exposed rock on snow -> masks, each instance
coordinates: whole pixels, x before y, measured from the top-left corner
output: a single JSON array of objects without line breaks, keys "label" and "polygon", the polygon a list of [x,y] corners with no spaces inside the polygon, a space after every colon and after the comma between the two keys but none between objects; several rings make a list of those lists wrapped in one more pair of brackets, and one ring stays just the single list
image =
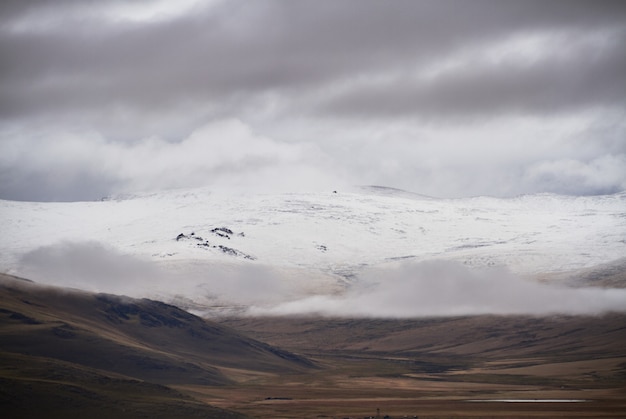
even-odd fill
[{"label": "exposed rock on snow", "polygon": [[[219,250],[224,254],[250,260],[256,260],[255,257],[233,248],[222,245],[214,245],[193,232],[188,235],[182,233],[178,234],[175,240],[178,242],[194,240],[200,243],[195,243],[197,247],[208,249],[215,249]],[[232,230],[224,227],[210,229],[210,232],[221,238],[225,238],[230,240],[230,236],[234,234]],[[245,237],[244,233],[240,233],[238,237]]]},{"label": "exposed rock on snow", "polygon": [[515,273],[532,276],[552,272],[567,272],[613,261],[626,255],[626,193],[601,196],[577,197],[542,194],[503,199],[487,197],[456,199],[437,199],[387,188],[371,187],[339,194],[319,193],[253,194],[218,193],[203,189],[161,192],[105,201],[65,203],[43,203],[0,201],[2,232],[0,239],[0,269],[6,272],[19,272],[20,256],[41,247],[63,242],[88,240],[103,243],[122,253],[152,259],[158,263],[185,262],[199,260],[216,262],[257,258],[265,264],[286,269],[303,269],[318,273],[345,276],[359,273],[362,268],[397,263],[407,260],[418,262],[434,259],[454,260],[471,267],[506,266]]}]

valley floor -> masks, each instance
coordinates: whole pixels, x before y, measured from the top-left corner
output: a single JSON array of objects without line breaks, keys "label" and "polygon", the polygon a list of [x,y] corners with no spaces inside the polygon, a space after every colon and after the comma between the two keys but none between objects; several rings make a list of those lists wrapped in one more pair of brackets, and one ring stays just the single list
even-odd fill
[{"label": "valley floor", "polygon": [[[626,315],[611,315],[603,317],[560,317],[554,318],[490,317],[408,320],[372,320],[299,318],[229,319],[223,322],[257,338],[308,356],[316,361],[320,368],[305,375],[240,375],[238,386],[215,388],[184,386],[176,388],[212,405],[239,411],[256,418],[363,418],[367,417],[474,418],[620,418],[626,416]],[[534,337],[528,337],[529,330],[536,330]],[[446,337],[439,334],[446,330],[450,331]]]}]

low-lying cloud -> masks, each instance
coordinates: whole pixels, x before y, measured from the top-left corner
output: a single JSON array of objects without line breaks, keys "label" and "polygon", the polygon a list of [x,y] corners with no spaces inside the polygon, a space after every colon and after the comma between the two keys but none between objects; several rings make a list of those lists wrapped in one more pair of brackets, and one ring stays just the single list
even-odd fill
[{"label": "low-lying cloud", "polygon": [[391,268],[377,268],[366,272],[349,292],[338,296],[327,296],[319,295],[285,303],[269,308],[251,308],[251,314],[280,315],[317,315],[351,317],[374,317],[397,318],[491,314],[513,314],[544,315],[560,313],[565,314],[594,314],[611,311],[626,311],[626,289],[570,288],[543,284],[518,277],[504,269],[474,270],[456,262],[444,261],[425,262],[405,264]]},{"label": "low-lying cloud", "polygon": [[251,315],[316,315],[350,317],[407,318],[413,317],[494,314],[515,314],[538,315],[561,314],[587,315],[613,311],[626,311],[626,289],[576,288],[543,284],[516,276],[503,268],[471,269],[459,263],[441,260],[373,268],[363,272],[349,289],[342,292],[328,284],[316,288],[310,284],[316,280],[313,275],[306,278],[292,271],[255,264],[232,264],[191,261],[183,261],[168,268],[153,262],[120,253],[114,249],[96,242],[66,242],[42,247],[22,256],[19,274],[45,284],[140,297],[158,298],[206,313],[217,312],[215,305],[227,310],[234,307]]},{"label": "low-lying cloud", "polygon": [[149,260],[122,253],[111,247],[94,241],[80,242],[67,241],[48,246],[42,246],[23,255],[20,259],[16,274],[49,285],[81,289],[93,292],[102,292],[127,295],[133,297],[145,297],[180,303],[204,312],[203,307],[210,309],[210,305],[246,306],[258,304],[267,305],[279,304],[294,298],[303,298],[309,285],[303,282],[310,278],[295,277],[288,281],[288,275],[276,268],[259,264],[244,264],[190,260],[185,260],[162,265]]},{"label": "low-lying cloud", "polygon": [[64,242],[49,246],[42,246],[23,255],[19,262],[19,274],[33,280],[46,284],[80,289],[96,292],[113,292],[133,294],[133,290],[149,287],[151,282],[157,282],[161,276],[157,269],[148,261],[120,253],[114,249],[94,241],[86,242]]}]

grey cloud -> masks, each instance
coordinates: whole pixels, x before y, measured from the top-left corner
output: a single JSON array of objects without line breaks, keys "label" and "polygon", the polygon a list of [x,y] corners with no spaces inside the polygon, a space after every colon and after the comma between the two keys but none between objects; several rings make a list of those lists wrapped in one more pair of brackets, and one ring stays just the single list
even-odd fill
[{"label": "grey cloud", "polygon": [[57,172],[53,174],[49,171],[44,170],[30,170],[16,165],[6,169],[0,169],[0,196],[5,200],[28,201],[32,200],[45,201],[68,201],[97,200],[110,195],[114,190],[119,190],[120,184],[118,179],[107,177],[97,173],[92,173],[86,168],[79,170],[66,171],[62,173]]},{"label": "grey cloud", "polygon": [[181,263],[172,262],[164,265],[131,255],[124,254],[107,245],[92,241],[66,241],[36,248],[22,255],[16,268],[17,274],[43,284],[81,289],[94,292],[104,292],[139,297],[159,298],[168,301],[176,301],[201,311],[211,310],[214,305],[238,306],[255,304],[268,305],[300,298],[305,294],[308,284],[297,278],[291,278],[279,269],[259,264],[232,264],[216,261],[188,260]]},{"label": "grey cloud", "polygon": [[[626,10],[621,1],[439,1],[246,2],[232,1],[204,2],[170,18],[144,21],[125,19],[110,12],[129,3],[116,0],[97,2],[65,0],[55,3],[6,1],[0,7],[0,148],[1,197],[12,199],[87,199],[136,188],[199,186],[237,177],[249,180],[260,170],[259,180],[328,178],[394,186],[427,193],[437,190],[443,195],[524,193],[545,190],[597,193],[619,189],[625,177],[598,169],[605,182],[592,181],[579,189],[548,180],[546,162],[573,160],[587,166],[592,160],[604,164],[623,156],[623,124],[608,125],[626,110]],[[269,138],[275,150],[298,144],[303,158],[290,160],[259,152],[249,158],[224,159],[223,165],[186,164],[180,176],[171,176],[173,166],[164,167],[143,159],[144,170],[130,170],[137,151],[156,138],[164,154],[176,143],[184,150],[191,134],[209,124],[236,118],[261,137]],[[539,155],[519,160],[506,155],[498,165],[489,161],[489,150],[497,141],[513,141],[499,132],[487,133],[480,128],[522,115],[551,125],[553,120],[570,115],[575,118],[594,111],[597,136],[585,157],[570,154],[578,135],[569,133],[567,125],[550,133],[548,140],[563,144],[564,155]],[[497,42],[536,36],[562,41],[533,47],[543,52],[538,58],[486,59],[481,55]],[[450,126],[461,127],[462,141],[475,141],[475,166],[459,165],[449,159],[449,148],[418,146],[423,141],[439,142]],[[75,154],[64,138],[67,133],[77,133],[98,158]],[[464,56],[462,64],[423,80],[415,74]],[[42,157],[43,150],[62,150],[73,158]],[[426,136],[412,134],[429,124],[442,133]],[[227,139],[219,143],[207,139],[205,150],[228,143]],[[294,177],[290,171],[305,165],[307,174]],[[467,140],[464,135],[478,132],[486,138]],[[511,126],[511,131],[527,132],[523,123]],[[422,163],[430,159],[441,161],[438,168]],[[537,146],[542,138],[528,138],[529,147]],[[609,137],[617,146],[601,149]],[[511,180],[509,186],[498,185],[502,178]],[[571,134],[573,140],[564,143],[560,138]],[[409,146],[394,147],[409,138]],[[13,160],[11,147],[20,150]],[[263,143],[253,138],[246,144]]]},{"label": "grey cloud", "polygon": [[324,99],[317,106],[319,111],[328,116],[337,116],[394,118],[408,116],[427,119],[438,118],[475,117],[490,118],[505,113],[548,115],[554,112],[563,113],[596,106],[624,109],[626,93],[626,47],[626,30],[614,36],[609,45],[599,51],[597,46],[571,44],[564,40],[559,47],[563,49],[537,61],[517,63],[484,63],[478,62],[461,64],[454,70],[428,80],[414,80],[408,77],[398,77],[384,83],[359,83],[352,89]]},{"label": "grey cloud", "polygon": [[158,279],[159,274],[151,263],[120,253],[114,249],[97,242],[64,242],[53,245],[40,247],[25,254],[20,258],[20,274],[45,284],[77,288],[93,291],[105,291],[128,292],[132,290],[141,289],[152,280]]},{"label": "grey cloud", "polygon": [[[143,25],[89,21],[81,25],[60,25],[45,33],[4,34],[0,47],[3,56],[2,87],[6,93],[0,107],[5,117],[98,107],[106,109],[119,103],[129,107],[145,107],[167,111],[186,101],[194,103],[217,102],[237,94],[253,94],[275,90],[289,94],[293,88],[303,92],[356,76],[424,64],[453,51],[504,36],[536,30],[556,30],[560,28],[581,31],[624,25],[626,12],[614,2],[593,3],[571,2],[565,8],[561,2],[515,2],[505,6],[491,2],[395,2],[390,5],[376,2],[339,3],[275,2],[257,2],[253,5],[225,2],[214,9],[185,16],[176,20]],[[552,75],[560,69],[548,65],[546,76],[539,69],[526,73],[507,68],[493,68],[481,78],[487,89],[494,76],[502,79],[497,87],[508,87],[508,76],[545,79],[535,90],[553,81],[553,95],[585,103],[585,94],[568,94],[575,82],[561,82]],[[569,65],[568,71],[595,73],[598,77],[583,77],[581,81],[605,83],[621,80],[624,53],[622,45],[617,69],[607,57],[588,64],[588,58],[583,55]],[[476,93],[461,91],[472,87],[478,74],[470,74],[449,82],[460,91],[453,96],[462,102],[476,99]],[[445,112],[450,104],[448,89],[440,86],[422,92],[429,101],[442,102],[437,111]],[[605,89],[593,98],[594,103],[606,95],[611,103],[621,93]],[[582,92],[598,90],[594,83],[585,89],[584,84],[575,86]],[[407,100],[398,92],[397,107]],[[65,4],[71,10],[81,2]],[[517,101],[524,107],[524,94]],[[536,105],[531,96],[528,108]]]}]

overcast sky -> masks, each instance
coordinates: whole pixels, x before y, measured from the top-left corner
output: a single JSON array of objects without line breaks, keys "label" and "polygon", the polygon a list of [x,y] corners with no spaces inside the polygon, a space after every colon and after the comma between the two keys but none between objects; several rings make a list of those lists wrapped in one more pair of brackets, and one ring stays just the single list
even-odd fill
[{"label": "overcast sky", "polygon": [[238,187],[265,190],[337,189],[351,185],[378,184],[436,196],[511,195],[526,193],[603,194],[626,190],[626,4],[622,1],[480,1],[476,0],[390,1],[251,1],[3,0],[0,9],[0,198],[24,200],[86,200],[119,193],[195,186]]}]

